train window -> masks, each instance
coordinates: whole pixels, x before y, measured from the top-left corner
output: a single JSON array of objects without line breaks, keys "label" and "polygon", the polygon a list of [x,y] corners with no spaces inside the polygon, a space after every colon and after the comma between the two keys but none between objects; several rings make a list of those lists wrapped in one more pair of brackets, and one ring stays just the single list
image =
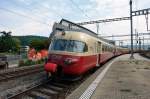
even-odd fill
[{"label": "train window", "polygon": [[108,51],[110,52],[111,49],[112,48],[108,46]]},{"label": "train window", "polygon": [[107,48],[104,44],[103,48],[104,46],[104,52],[107,51]]},{"label": "train window", "polygon": [[65,51],[67,43],[67,41],[62,39],[59,39],[52,41],[50,50],[51,49],[52,50],[56,50]]},{"label": "train window", "polygon": [[110,52],[112,52],[112,47],[110,47]]},{"label": "train window", "polygon": [[103,49],[104,47],[104,51],[106,51],[106,46],[104,44]]},{"label": "train window", "polygon": [[97,45],[97,52],[99,53],[101,50],[101,42],[98,42]]},{"label": "train window", "polygon": [[89,51],[88,50],[88,47],[86,43],[83,50],[85,52]]},{"label": "train window", "polygon": [[70,40],[58,39],[53,41],[50,49],[53,50],[63,51],[74,52],[87,52],[88,51],[88,47],[87,47],[86,43],[80,41],[74,40]]},{"label": "train window", "polygon": [[106,45],[106,51],[108,51],[108,47]]},{"label": "train window", "polygon": [[104,47],[102,47],[102,51],[104,51]]},{"label": "train window", "polygon": [[68,40],[67,51],[72,52],[87,52],[88,48],[86,44],[86,43],[80,41],[72,40]]},{"label": "train window", "polygon": [[104,45],[102,45],[102,50],[104,53],[105,50]]}]

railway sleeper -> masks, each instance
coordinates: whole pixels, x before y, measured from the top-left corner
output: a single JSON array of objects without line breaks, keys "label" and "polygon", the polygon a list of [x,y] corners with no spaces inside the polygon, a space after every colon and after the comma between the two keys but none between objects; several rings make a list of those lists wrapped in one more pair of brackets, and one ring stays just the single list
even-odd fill
[{"label": "railway sleeper", "polygon": [[39,71],[42,71],[40,70],[36,70],[32,71],[24,72],[20,73],[22,72],[17,73],[19,74],[15,73],[4,75],[5,78],[1,79],[0,80],[4,80],[9,78],[13,78],[23,76],[29,74],[35,73]]},{"label": "railway sleeper", "polygon": [[52,89],[53,90],[58,92],[62,92],[63,90],[63,88],[57,86],[49,85],[45,85],[44,88]]},{"label": "railway sleeper", "polygon": [[34,98],[25,94],[26,95],[21,95],[14,98],[10,98],[13,99],[34,99]]},{"label": "railway sleeper", "polygon": [[35,98],[25,95],[24,95],[21,97],[16,99],[33,99]]},{"label": "railway sleeper", "polygon": [[46,92],[50,94],[54,95],[58,94],[58,92],[51,89],[45,88],[42,87],[42,88],[35,89],[38,91],[43,92],[47,93]]},{"label": "railway sleeper", "polygon": [[48,89],[43,88],[41,89],[34,90],[40,93],[44,94],[53,98],[53,99],[57,99],[58,98],[58,94],[60,93],[56,92],[52,91],[54,90],[50,90]]},{"label": "railway sleeper", "polygon": [[[64,88],[61,88],[56,86],[46,85],[47,86],[43,86],[49,89],[55,90],[55,91],[59,92],[58,97],[65,97],[64,96],[65,93]],[[65,98],[61,98],[63,99]]]},{"label": "railway sleeper", "polygon": [[63,88],[67,88],[69,86],[64,84],[53,82],[52,82],[48,84],[50,84],[50,85]]},{"label": "railway sleeper", "polygon": [[33,98],[34,99],[52,99],[52,97],[39,92],[35,91],[32,91],[27,94],[28,96]]}]

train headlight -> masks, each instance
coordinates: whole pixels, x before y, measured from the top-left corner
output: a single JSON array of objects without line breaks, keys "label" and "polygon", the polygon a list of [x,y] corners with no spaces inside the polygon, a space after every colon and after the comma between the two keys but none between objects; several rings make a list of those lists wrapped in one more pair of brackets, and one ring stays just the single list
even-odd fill
[{"label": "train headlight", "polygon": [[68,65],[73,64],[79,61],[77,60],[79,59],[71,58],[67,58],[64,60],[64,64]]}]

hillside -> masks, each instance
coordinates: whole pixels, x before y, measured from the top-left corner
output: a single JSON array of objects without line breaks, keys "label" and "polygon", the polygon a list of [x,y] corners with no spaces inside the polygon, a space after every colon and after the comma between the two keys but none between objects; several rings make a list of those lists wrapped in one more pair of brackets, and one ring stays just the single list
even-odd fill
[{"label": "hillside", "polygon": [[15,38],[19,39],[21,41],[21,45],[24,46],[29,45],[29,43],[33,40],[37,39],[40,40],[44,40],[48,39],[48,37],[38,36],[28,35],[30,36],[12,36]]}]

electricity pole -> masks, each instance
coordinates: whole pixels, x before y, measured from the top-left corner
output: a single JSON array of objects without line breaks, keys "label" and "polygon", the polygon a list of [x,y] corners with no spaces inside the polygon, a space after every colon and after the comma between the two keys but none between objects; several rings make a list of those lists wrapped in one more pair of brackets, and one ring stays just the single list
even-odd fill
[{"label": "electricity pole", "polygon": [[144,42],[144,35],[143,38],[143,51],[145,49]]},{"label": "electricity pole", "polygon": [[138,49],[137,44],[138,46],[138,33],[135,28],[135,39],[136,43],[135,41],[136,45],[135,48],[136,46],[136,51]]},{"label": "electricity pole", "polygon": [[139,51],[141,51],[141,38],[139,36]]},{"label": "electricity pole", "polygon": [[132,13],[132,0],[130,0],[130,4],[129,2],[130,6],[130,20],[131,32],[131,54],[130,59],[134,59],[133,52],[133,26]]},{"label": "electricity pole", "polygon": [[99,35],[99,23],[96,24],[97,30],[97,35]]}]

